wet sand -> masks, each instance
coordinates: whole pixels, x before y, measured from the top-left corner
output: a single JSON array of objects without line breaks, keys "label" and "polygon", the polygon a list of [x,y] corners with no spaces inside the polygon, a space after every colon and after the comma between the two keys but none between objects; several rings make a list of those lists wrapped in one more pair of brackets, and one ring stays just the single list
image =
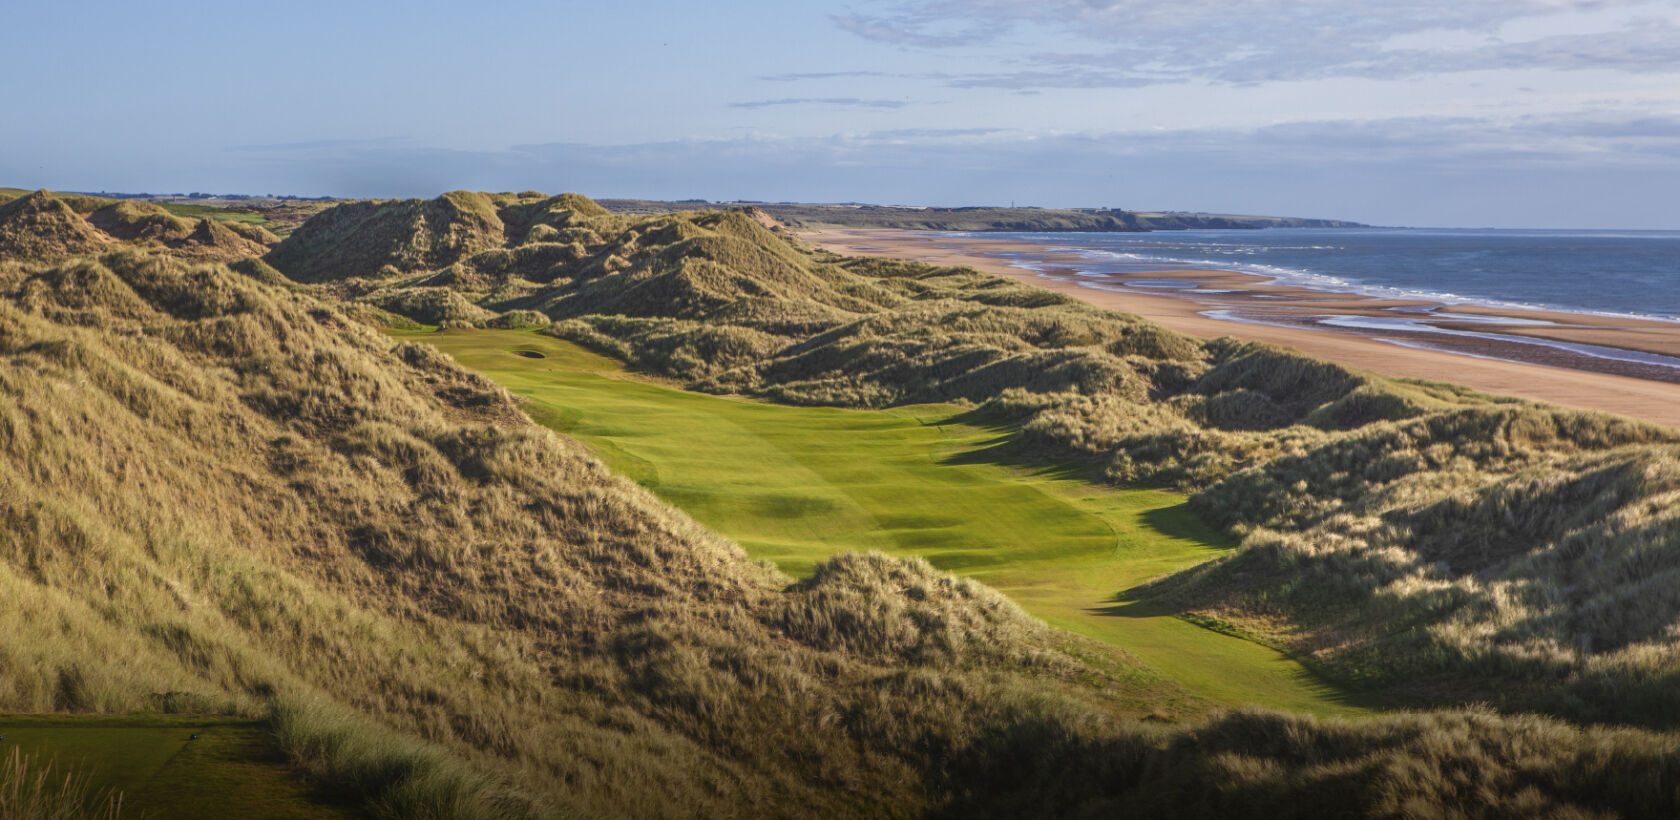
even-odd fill
[{"label": "wet sand", "polygon": [[1100,275],[1080,274],[1091,265],[1077,254],[1052,251],[1053,245],[884,229],[838,229],[802,233],[804,240],[837,253],[910,259],[934,264],[968,266],[1066,293],[1101,307],[1145,316],[1175,330],[1206,338],[1227,336],[1288,346],[1318,357],[1389,376],[1453,382],[1486,392],[1614,413],[1680,427],[1680,323],[1641,319],[1378,298],[1274,284],[1266,277],[1228,271],[1176,269],[1155,265],[1105,264]]}]

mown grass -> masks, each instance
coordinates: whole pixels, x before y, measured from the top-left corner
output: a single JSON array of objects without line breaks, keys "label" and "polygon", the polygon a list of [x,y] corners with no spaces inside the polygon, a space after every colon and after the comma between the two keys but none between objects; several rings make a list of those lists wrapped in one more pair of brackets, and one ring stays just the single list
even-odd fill
[{"label": "mown grass", "polygon": [[525,408],[535,419],[593,446],[608,464],[797,578],[840,551],[869,550],[925,558],[942,570],[973,577],[1001,591],[1056,626],[1119,646],[1198,694],[1229,705],[1254,704],[1322,714],[1359,713],[1340,695],[1275,650],[1192,625],[1158,604],[1115,602],[1134,586],[1216,557],[1229,545],[1187,511],[1183,496],[1159,490],[1101,488],[1052,468],[1020,469],[999,462],[990,452],[1011,431],[976,425],[966,409],[951,405],[915,405],[878,410],[796,407],[694,393],[631,377],[618,362],[560,340],[516,331],[454,330],[406,337],[434,344],[462,363],[532,401]]},{"label": "mown grass", "polygon": [[224,222],[238,222],[267,227],[271,227],[271,222],[260,212],[174,202],[158,202],[158,206],[178,216],[197,219],[206,218]]},{"label": "mown grass", "polygon": [[0,755],[15,751],[42,761],[53,761],[60,769],[75,772],[89,794],[117,797],[124,817],[345,818],[359,816],[351,806],[311,786],[282,753],[269,723],[242,719],[147,715],[114,717],[32,716],[0,716]]}]

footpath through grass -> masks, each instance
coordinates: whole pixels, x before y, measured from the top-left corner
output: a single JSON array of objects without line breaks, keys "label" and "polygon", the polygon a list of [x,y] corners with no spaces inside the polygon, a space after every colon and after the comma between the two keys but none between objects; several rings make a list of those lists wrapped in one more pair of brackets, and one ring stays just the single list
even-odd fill
[{"label": "footpath through grass", "polygon": [[814,564],[838,552],[869,550],[924,557],[941,569],[974,577],[1011,596],[1030,612],[1053,625],[1119,646],[1198,695],[1229,706],[1251,703],[1325,716],[1363,712],[1294,661],[1271,648],[1206,629],[1144,603],[1118,603],[1121,592],[1152,578],[1211,559],[1224,548],[1219,536],[1190,515],[1181,496],[1166,491],[1107,489],[1048,470],[1028,471],[1002,464],[987,455],[1004,433],[963,421],[963,407],[924,405],[877,410],[796,407],[688,392],[626,373],[621,363],[560,340],[520,331],[452,330],[417,336],[531,401],[525,408],[535,420],[592,446],[610,466],[792,575],[806,575]]},{"label": "footpath through grass", "polygon": [[351,808],[355,797],[318,794],[287,762],[267,724],[245,720],[146,715],[132,717],[0,716],[0,758],[16,749],[34,758],[34,766],[50,764],[57,783],[67,772],[84,779],[91,793],[121,792],[121,817],[177,818],[218,817],[276,820],[283,818],[352,818],[360,815]]}]

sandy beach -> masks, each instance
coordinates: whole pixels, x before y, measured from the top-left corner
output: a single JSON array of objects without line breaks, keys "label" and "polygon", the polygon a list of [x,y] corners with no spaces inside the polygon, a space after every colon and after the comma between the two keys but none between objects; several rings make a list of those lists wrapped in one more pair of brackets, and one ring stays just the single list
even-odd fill
[{"label": "sandy beach", "polygon": [[1324,359],[1389,376],[1453,382],[1488,392],[1619,414],[1680,427],[1680,323],[1629,318],[1370,297],[1273,284],[1265,277],[1228,271],[1164,269],[1159,265],[1097,275],[1078,272],[1079,256],[1053,251],[1053,246],[978,237],[876,229],[837,229],[801,233],[805,240],[836,253],[909,259],[943,265],[964,265],[1063,292],[1105,308],[1141,315],[1181,332],[1207,338],[1227,336],[1288,346]]}]

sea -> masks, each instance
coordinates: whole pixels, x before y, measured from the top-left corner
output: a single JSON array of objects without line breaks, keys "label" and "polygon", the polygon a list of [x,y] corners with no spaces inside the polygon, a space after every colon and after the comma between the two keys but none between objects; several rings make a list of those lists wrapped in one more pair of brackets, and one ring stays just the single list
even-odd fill
[{"label": "sea", "polygon": [[1183,268],[1230,270],[1269,276],[1281,284],[1375,296],[1434,300],[1442,303],[1530,308],[1680,321],[1680,231],[1345,228],[1321,229],[1203,230],[1141,233],[972,233],[979,238],[1030,242],[1081,256],[1080,272],[1097,275]]}]

